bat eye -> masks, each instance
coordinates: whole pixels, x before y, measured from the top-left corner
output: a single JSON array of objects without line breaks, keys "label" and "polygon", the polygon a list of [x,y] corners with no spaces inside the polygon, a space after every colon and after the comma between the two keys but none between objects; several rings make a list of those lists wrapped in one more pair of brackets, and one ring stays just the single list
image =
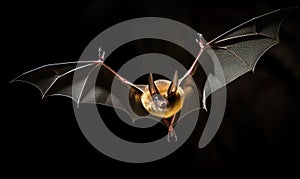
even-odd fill
[{"label": "bat eye", "polygon": [[153,101],[156,102],[160,101],[159,100],[159,98],[160,97],[157,96],[153,97]]},{"label": "bat eye", "polygon": [[158,102],[163,100],[163,97],[161,95],[157,94],[152,96],[152,99],[154,102]]}]

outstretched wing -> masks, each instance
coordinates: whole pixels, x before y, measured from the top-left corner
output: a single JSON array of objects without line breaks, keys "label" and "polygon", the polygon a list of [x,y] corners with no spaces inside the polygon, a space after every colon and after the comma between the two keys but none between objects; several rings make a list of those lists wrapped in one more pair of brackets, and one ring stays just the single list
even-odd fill
[{"label": "outstretched wing", "polygon": [[[22,74],[13,80],[11,82],[19,81],[28,83],[38,88],[42,94],[42,98],[53,95],[59,95],[71,98],[79,105],[81,103],[95,103],[109,106],[123,110],[130,115],[132,119],[139,118],[144,111],[138,111],[138,116],[131,106],[136,104],[129,104],[128,99],[135,97],[132,95],[141,95],[143,92],[142,86],[134,85],[118,75],[115,81],[116,73],[103,63],[96,61],[80,61],[78,62],[74,62],[60,63],[45,65]],[[126,98],[126,102],[124,105],[124,100],[119,98]],[[116,89],[117,90],[112,89],[112,84]],[[144,112],[143,115],[147,115]]]},{"label": "outstretched wing", "polygon": [[[212,75],[208,77],[207,81],[204,88],[204,98],[220,88],[228,84],[247,72],[253,71],[257,62],[264,53],[270,48],[279,42],[279,29],[284,18],[293,8],[288,8],[284,9],[279,9],[254,18],[246,22],[241,24],[219,36],[206,44],[208,50],[212,50],[211,57],[218,60],[222,69],[221,71],[216,66]],[[218,80],[218,85],[213,83]]]},{"label": "outstretched wing", "polygon": [[[293,8],[286,8],[273,11],[254,18],[228,31],[209,42],[206,43],[202,36],[199,33],[200,40],[198,41],[201,48],[197,57],[192,65],[185,75],[180,79],[180,83],[185,84],[192,89],[197,90],[202,93],[202,103],[202,108],[206,109],[206,98],[211,94],[249,71],[254,71],[255,66],[260,57],[270,48],[279,42],[279,29],[284,18]],[[199,146],[201,148],[209,142],[217,131],[218,127],[221,123],[220,119],[210,118],[207,123],[203,131]],[[203,87],[201,82],[199,83],[196,75],[200,74],[201,70],[198,67],[200,63],[207,75]],[[191,76],[197,82],[195,86],[190,85],[188,81]],[[196,108],[193,106],[186,114]]]}]

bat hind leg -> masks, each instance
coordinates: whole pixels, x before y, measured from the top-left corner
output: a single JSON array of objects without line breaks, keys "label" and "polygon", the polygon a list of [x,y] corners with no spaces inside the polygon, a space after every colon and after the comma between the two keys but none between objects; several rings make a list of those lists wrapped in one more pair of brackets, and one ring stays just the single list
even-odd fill
[{"label": "bat hind leg", "polygon": [[171,143],[171,139],[169,138],[174,138],[175,143],[177,140],[177,136],[175,130],[174,131],[173,126],[169,126],[168,131],[167,139],[169,143],[170,141]]},{"label": "bat hind leg", "polygon": [[167,118],[162,119],[162,121],[168,128],[168,133],[167,138],[168,142],[171,142],[171,139],[174,139],[175,143],[177,141],[177,137],[176,133],[174,129],[174,124],[176,116],[176,114],[174,115],[173,116],[170,121],[167,119],[171,119],[170,118],[166,119]]}]

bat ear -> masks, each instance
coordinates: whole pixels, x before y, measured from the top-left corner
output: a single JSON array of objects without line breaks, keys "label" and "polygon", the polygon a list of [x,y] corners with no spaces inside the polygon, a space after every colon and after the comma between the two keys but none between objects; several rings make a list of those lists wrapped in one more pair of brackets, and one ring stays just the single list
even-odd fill
[{"label": "bat ear", "polygon": [[152,96],[156,94],[159,94],[159,92],[154,82],[153,78],[152,73],[150,73],[148,78],[149,88],[148,86],[151,96]]},{"label": "bat ear", "polygon": [[168,96],[172,96],[172,95],[176,94],[177,89],[178,85],[178,73],[176,69],[174,76],[173,75],[173,79],[172,82],[169,87],[168,90]]}]

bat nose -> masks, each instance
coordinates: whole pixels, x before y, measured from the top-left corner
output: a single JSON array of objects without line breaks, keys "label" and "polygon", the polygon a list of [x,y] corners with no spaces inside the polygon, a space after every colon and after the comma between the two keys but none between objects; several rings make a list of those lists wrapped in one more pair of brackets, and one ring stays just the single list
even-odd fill
[{"label": "bat nose", "polygon": [[168,105],[168,101],[161,101],[160,106],[162,108],[166,108]]}]

